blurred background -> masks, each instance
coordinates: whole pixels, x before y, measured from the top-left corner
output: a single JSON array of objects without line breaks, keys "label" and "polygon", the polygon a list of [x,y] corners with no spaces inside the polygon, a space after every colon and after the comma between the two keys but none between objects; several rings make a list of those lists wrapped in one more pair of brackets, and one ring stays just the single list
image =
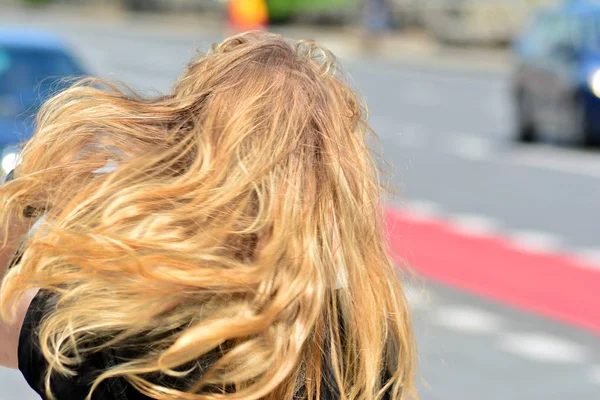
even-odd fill
[{"label": "blurred background", "polygon": [[[422,400],[517,400],[600,399],[600,149],[600,1],[505,0],[0,0],[0,140],[2,175],[18,162],[19,145],[32,133],[32,116],[45,98],[63,87],[60,77],[93,75],[122,81],[149,96],[167,91],[190,57],[232,33],[255,28],[268,29],[296,39],[315,39],[333,51],[341,60],[351,83],[369,104],[371,123],[378,135],[382,151],[392,167],[390,182],[401,194],[386,200],[390,250],[406,276],[406,288],[414,313],[420,357],[419,387]],[[35,400],[18,373],[0,369],[0,400]]]}]

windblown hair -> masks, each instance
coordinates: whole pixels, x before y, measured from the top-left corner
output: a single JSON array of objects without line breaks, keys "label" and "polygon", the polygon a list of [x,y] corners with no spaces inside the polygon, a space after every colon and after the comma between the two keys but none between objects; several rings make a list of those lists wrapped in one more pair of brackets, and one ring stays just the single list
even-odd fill
[{"label": "windblown hair", "polygon": [[[340,399],[379,399],[389,390],[393,399],[414,398],[415,350],[408,305],[385,243],[378,167],[368,144],[371,133],[363,107],[344,80],[331,53],[312,42],[290,43],[273,34],[251,32],[228,39],[191,63],[168,95],[147,100],[103,81],[81,81],[48,101],[38,114],[35,134],[24,148],[16,179],[2,188],[1,222],[31,206],[47,217],[36,233],[27,239],[21,261],[5,278],[1,292],[5,317],[26,289],[39,287],[52,294],[56,305],[40,327],[41,348],[50,365],[45,386],[50,393],[52,374],[71,374],[89,354],[107,349],[136,355],[101,373],[92,389],[108,378],[120,376],[144,394],[157,399],[318,399],[325,384],[337,386]],[[212,359],[203,368],[197,360]]]}]

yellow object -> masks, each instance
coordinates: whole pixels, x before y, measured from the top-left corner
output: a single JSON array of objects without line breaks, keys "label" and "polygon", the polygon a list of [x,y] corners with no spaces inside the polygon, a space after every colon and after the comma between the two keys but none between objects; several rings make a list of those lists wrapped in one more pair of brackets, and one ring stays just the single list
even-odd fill
[{"label": "yellow object", "polygon": [[229,13],[230,21],[236,29],[243,30],[255,29],[265,27],[268,22],[268,10],[265,0],[230,0],[229,7]]}]

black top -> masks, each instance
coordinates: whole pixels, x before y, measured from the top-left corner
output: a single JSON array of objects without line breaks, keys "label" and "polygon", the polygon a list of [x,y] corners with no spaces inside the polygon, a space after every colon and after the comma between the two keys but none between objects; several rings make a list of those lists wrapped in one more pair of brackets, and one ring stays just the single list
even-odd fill
[{"label": "black top", "polygon": [[[25,317],[20,335],[18,353],[18,359],[19,369],[32,389],[38,393],[43,400],[47,399],[44,382],[48,365],[39,347],[39,338],[37,328],[46,314],[50,311],[51,305],[49,298],[44,292],[40,292],[33,300]],[[100,372],[116,365],[116,355],[107,350],[102,352],[91,354],[77,369],[78,375],[74,377],[66,377],[59,374],[53,374],[51,381],[52,392],[57,400],[84,400],[88,394],[92,384]],[[119,377],[102,382],[92,395],[92,400],[149,400],[150,398],[141,394]]]},{"label": "black top", "polygon": [[[19,368],[28,383],[44,400],[48,399],[45,389],[45,382],[48,365],[39,347],[38,327],[46,314],[51,312],[54,303],[46,292],[40,291],[33,300],[25,317],[19,340],[18,359]],[[77,367],[77,375],[73,377],[66,377],[55,373],[51,378],[51,388],[56,400],[84,400],[89,393],[91,386],[100,373],[116,365],[119,359],[128,358],[107,349],[99,352],[89,354],[81,365]],[[112,378],[102,382],[92,395],[92,400],[150,400],[150,398],[140,393],[123,378]],[[331,368],[325,368],[322,390],[321,400],[334,400],[339,398]],[[164,378],[159,377],[157,381],[172,387],[180,387],[180,382],[165,382]],[[214,362],[214,358],[207,354],[208,358],[204,368],[198,362],[198,367],[200,371]],[[383,400],[389,399],[386,395]]]}]

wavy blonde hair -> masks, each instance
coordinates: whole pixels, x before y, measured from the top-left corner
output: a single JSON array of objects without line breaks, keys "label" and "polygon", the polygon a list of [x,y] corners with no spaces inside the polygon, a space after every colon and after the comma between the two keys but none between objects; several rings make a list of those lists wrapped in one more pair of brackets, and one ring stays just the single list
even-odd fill
[{"label": "wavy blonde hair", "polygon": [[[5,278],[2,289],[3,311],[29,288],[41,287],[55,296],[56,306],[40,327],[41,349],[50,366],[45,383],[49,393],[52,373],[71,374],[88,354],[106,349],[143,349],[97,377],[94,387],[107,378],[122,377],[141,392],[154,399],[266,399],[319,398],[324,384],[337,385],[340,399],[379,399],[388,391],[393,399],[414,398],[415,348],[407,302],[385,246],[378,168],[367,143],[371,134],[363,108],[342,77],[331,53],[311,42],[290,43],[275,35],[254,32],[230,38],[192,62],[167,96],[147,100],[100,81],[82,81],[48,101],[38,115],[36,133],[25,146],[16,179],[3,188],[2,222],[30,205],[46,214],[46,222],[27,242],[22,260]],[[200,373],[191,365],[211,353],[213,362]],[[188,382],[184,388],[152,377],[165,376]],[[330,368],[332,383],[322,377]],[[109,162],[115,166],[98,173]]]}]

